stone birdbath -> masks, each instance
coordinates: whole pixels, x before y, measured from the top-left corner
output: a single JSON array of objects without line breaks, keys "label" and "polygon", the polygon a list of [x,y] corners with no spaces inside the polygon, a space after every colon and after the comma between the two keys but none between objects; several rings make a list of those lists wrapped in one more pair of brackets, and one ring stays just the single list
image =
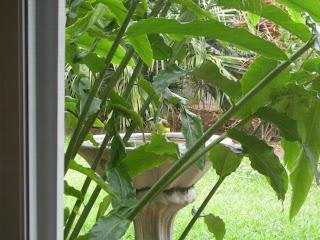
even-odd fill
[{"label": "stone birdbath", "polygon": [[[182,208],[196,200],[196,194],[194,186],[200,179],[210,168],[212,164],[207,157],[204,168],[202,171],[194,165],[190,166],[185,172],[172,183],[154,200],[150,203],[146,210],[139,215],[134,220],[135,240],[171,240],[172,236],[174,219],[176,215]],[[133,178],[133,184],[136,189],[136,198],[140,199],[174,163],[174,162],[167,161],[161,165],[145,171]],[[84,142],[79,151],[79,154],[91,165],[98,150],[90,141]],[[165,135],[169,140],[178,144],[180,148],[185,146],[185,140],[181,132],[165,133]],[[98,174],[102,175],[104,171],[106,162],[110,161],[110,153],[109,148],[107,148],[96,171]],[[128,141],[129,144],[138,144],[143,142],[141,133],[134,133]],[[103,140],[105,135],[95,135],[94,138],[100,144]],[[230,145],[232,144],[232,140],[227,138],[222,141],[222,143]],[[214,135],[206,142],[206,146],[210,143],[219,136]],[[150,140],[151,133],[145,133],[145,138],[148,143]],[[136,147],[126,147],[126,152],[128,153]]]}]

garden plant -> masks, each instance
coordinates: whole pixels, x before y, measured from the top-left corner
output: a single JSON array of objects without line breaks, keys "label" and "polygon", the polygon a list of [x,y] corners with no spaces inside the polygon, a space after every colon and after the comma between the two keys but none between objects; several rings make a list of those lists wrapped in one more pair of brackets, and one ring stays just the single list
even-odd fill
[{"label": "garden plant", "polygon": [[[266,1],[254,0],[221,0],[213,1],[179,0],[67,0],[66,37],[66,88],[73,93],[65,98],[65,125],[74,129],[65,154],[65,173],[71,168],[88,176],[80,192],[65,182],[65,194],[78,198],[73,209],[65,209],[65,239],[118,239],[124,234],[135,217],[172,182],[193,164],[202,170],[207,152],[219,178],[179,239],[184,239],[199,217],[203,217],[210,232],[218,239],[223,239],[225,232],[225,225],[222,219],[212,214],[203,216],[202,212],[225,178],[237,169],[244,155],[250,159],[251,167],[264,175],[281,202],[285,199],[289,183],[292,187],[292,194],[289,218],[294,218],[304,203],[314,178],[319,185],[320,174],[317,168],[320,152],[320,61],[317,57],[320,49],[320,5],[319,1],[289,0]],[[197,78],[224,93],[230,103],[222,117],[203,134],[200,117],[188,110],[189,100],[173,92],[169,87],[177,78]],[[133,132],[138,128],[143,133],[145,116],[153,114],[155,121],[163,114],[164,102],[178,109],[186,142],[187,152],[180,152],[178,147],[168,144],[164,134],[155,134],[157,140],[146,143],[127,154],[124,147]],[[213,61],[206,59],[196,66],[180,64],[186,57],[189,44],[194,39],[202,39],[207,45],[214,40],[230,48],[248,52],[253,59],[247,70],[239,80]],[[278,128],[285,155],[283,164],[264,140],[257,139],[255,130],[250,136],[246,131],[255,117]],[[176,162],[140,200],[135,199],[135,190],[132,185],[132,178],[146,170],[163,163],[168,160]],[[84,140],[91,140],[99,149],[91,168],[86,168],[73,160]],[[108,195],[100,206],[96,222],[87,235],[79,236],[82,226],[101,191],[106,191]],[[244,28],[226,21],[220,22],[215,7],[243,14],[247,22]],[[95,171],[108,144],[111,148],[111,160],[107,165],[104,175],[100,177]],[[206,147],[205,142],[226,124],[230,118],[242,119],[237,125],[232,126]],[[104,127],[105,138],[99,147],[90,132],[91,126]],[[275,40],[270,32],[263,34],[259,30],[262,21],[266,26],[270,23],[279,28],[280,36]],[[79,212],[91,181],[97,182],[97,186],[83,210]],[[235,148],[219,144],[226,136],[241,143],[241,148]],[[129,123],[124,138],[120,138],[120,122]],[[101,111],[107,116],[103,124],[97,117]],[[132,99],[136,99],[139,94],[139,105],[135,106]],[[127,82],[123,83],[124,76],[129,76]],[[113,209],[106,213],[110,203]],[[77,214],[80,218],[75,222]]]}]

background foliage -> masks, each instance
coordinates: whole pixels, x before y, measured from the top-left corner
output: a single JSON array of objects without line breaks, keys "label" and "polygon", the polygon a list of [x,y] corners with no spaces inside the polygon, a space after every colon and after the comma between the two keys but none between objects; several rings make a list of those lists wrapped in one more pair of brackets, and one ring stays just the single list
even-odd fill
[{"label": "background foliage", "polygon": [[[320,129],[317,125],[320,119],[319,81],[320,63],[318,58],[320,42],[319,30],[320,8],[318,1],[272,1],[248,0],[200,1],[184,0],[159,1],[119,0],[68,0],[67,4],[66,37],[66,74],[65,125],[74,129],[65,154],[65,170],[73,169],[87,176],[80,192],[66,183],[65,194],[77,198],[74,208],[65,210],[65,239],[117,239],[124,234],[135,216],[191,164],[204,168],[205,154],[210,151],[210,158],[218,176],[216,183],[179,239],[184,238],[223,181],[237,169],[243,156],[249,156],[251,167],[266,177],[279,199],[284,201],[289,182],[292,187],[292,192],[289,219],[295,217],[305,201],[314,178],[319,182],[320,174],[317,168],[320,152]],[[144,128],[144,119],[154,115],[155,120],[176,110],[179,114],[188,151],[183,154],[161,134],[154,134],[151,141],[127,154],[124,146],[137,126],[143,134]],[[203,134],[201,119],[189,110],[189,104],[194,101],[178,94],[175,87],[179,81],[186,82],[197,90],[198,97],[208,92],[226,113]],[[132,186],[131,180],[135,175],[166,160],[176,161],[173,166],[150,190],[140,201],[135,199],[135,190]],[[285,153],[283,165],[266,142],[255,137],[256,130],[250,137],[245,130],[255,118],[278,128],[282,138],[281,143]],[[73,161],[83,140],[89,140],[98,147],[90,130],[92,126],[103,127],[106,134],[90,169]],[[85,220],[101,191],[108,193],[100,208],[96,223],[86,236],[78,237]],[[225,225],[220,217],[210,214],[204,216],[205,223],[217,239],[222,239],[225,233]],[[239,119],[239,124],[229,129],[208,146],[204,148],[204,143],[234,116]],[[97,175],[95,171],[109,141],[111,146],[111,160],[102,176]],[[98,184],[74,226],[74,222],[92,180]],[[242,150],[218,144],[227,136],[237,140],[242,146]],[[127,133],[123,139],[119,136],[120,128]],[[150,158],[148,165],[140,159]],[[104,216],[111,203],[112,209]],[[97,116],[104,116],[102,122]]]}]

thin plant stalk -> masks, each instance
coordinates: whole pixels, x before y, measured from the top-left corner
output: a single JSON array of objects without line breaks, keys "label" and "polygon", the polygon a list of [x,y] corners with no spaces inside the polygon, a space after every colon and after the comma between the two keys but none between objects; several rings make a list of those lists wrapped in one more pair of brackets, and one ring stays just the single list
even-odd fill
[{"label": "thin plant stalk", "polygon": [[[91,128],[93,124],[99,113],[99,111],[90,116],[81,133],[77,142],[73,153],[72,158],[76,155],[81,145]],[[133,48],[130,48],[127,52],[125,56],[105,89],[109,89],[109,85],[117,81],[120,77],[124,69],[133,55]],[[81,201],[77,200],[73,208],[73,210],[67,221],[64,231],[64,235],[65,239],[66,239],[70,231],[74,221],[76,217],[76,214],[81,205]],[[101,160],[101,158],[105,150],[107,144],[110,138],[107,133],[102,144],[91,166],[91,169],[95,171]],[[91,182],[91,179],[87,177],[85,181],[81,190],[82,194],[85,195]],[[111,91],[107,90],[109,94],[103,93],[100,109],[102,109],[105,105],[107,98]],[[106,145],[103,147],[102,145]]]},{"label": "thin plant stalk", "polygon": [[[95,202],[101,190],[101,187],[97,186],[96,187],[84,209],[71,235],[69,240],[73,240],[79,233],[87,217],[91,210],[91,209]],[[139,112],[140,116],[142,116],[148,107],[152,100],[154,95],[155,95],[155,91],[151,94],[150,94],[146,101]],[[126,143],[129,139],[131,135],[136,127],[136,125],[133,121],[129,129],[132,129],[132,131],[127,131],[127,133],[123,139],[124,143]],[[105,180],[107,179],[105,174],[103,174],[102,179]],[[101,145],[100,149],[98,151],[97,155],[98,155],[103,146]],[[96,161],[97,157],[96,155],[94,162]],[[105,141],[107,137],[105,137],[103,141]],[[103,149],[105,149],[105,145]]]},{"label": "thin plant stalk", "polygon": [[220,177],[208,195],[201,205],[200,207],[195,214],[192,219],[187,226],[184,231],[181,235],[179,239],[180,240],[186,239],[185,238],[195,223],[204,209],[211,199],[212,197],[215,193],[222,183],[224,181],[225,177]]},{"label": "thin plant stalk", "polygon": [[98,78],[95,82],[91,89],[86,102],[78,120],[76,127],[69,143],[67,150],[65,154],[65,174],[68,169],[68,165],[75,146],[79,137],[81,132],[82,126],[85,121],[87,113],[98,90],[101,84],[103,77],[105,74],[118,47],[124,34],[127,27],[140,1],[141,0],[135,0],[131,6],[128,12],[112,46],[106,58],[105,63],[105,69],[100,73]]},{"label": "thin plant stalk", "polygon": [[[121,76],[122,73],[125,68],[133,55],[134,51],[132,47],[130,47],[127,52],[117,69],[105,88],[104,92],[103,93],[102,92],[100,109],[103,109],[106,105],[106,101],[117,82]],[[87,135],[91,128],[99,113],[99,111],[90,116],[83,129],[78,139],[72,155],[72,158],[74,158]]]},{"label": "thin plant stalk", "polygon": [[[143,65],[142,59],[139,59],[134,71],[124,92],[122,96],[127,100],[127,99],[137,77],[140,72]],[[131,48],[127,53],[128,59],[125,57],[117,69],[117,70],[113,77],[110,81],[113,86],[107,86],[107,89],[113,89],[115,83],[119,78],[125,67],[133,54],[133,49]],[[75,150],[73,153],[74,157],[78,151],[81,145],[94,122],[98,114],[98,112],[90,117],[82,132],[82,136],[77,143]],[[106,148],[106,146],[110,138],[107,134],[106,135],[96,156],[91,167],[95,171],[100,162],[103,154]],[[78,200],[75,205],[73,209],[72,213],[69,218],[65,228],[65,239],[66,239],[70,231],[74,221],[76,217],[76,213],[81,205],[81,201]],[[155,16],[159,13],[164,2],[164,0],[159,0],[149,16]],[[144,105],[139,112],[141,116],[142,116],[152,100],[155,93],[149,95],[149,97]],[[85,196],[91,181],[91,179],[87,177],[81,191]],[[102,106],[99,108],[102,109],[105,105],[106,99],[110,92],[108,94],[104,92],[102,96]],[[100,192],[97,189],[96,194],[92,195],[93,205]],[[82,222],[80,229],[76,231],[72,234],[77,236],[83,224]],[[132,122],[133,128],[129,138],[136,126]],[[89,212],[83,215],[87,216],[91,209],[92,208],[88,208]]]},{"label": "thin plant stalk", "polygon": [[155,183],[152,187],[140,200],[127,216],[127,220],[128,219],[132,221],[142,210],[145,206],[149,204],[151,199],[153,199],[169,185],[173,181],[172,177],[192,156],[211,136],[215,133],[234,115],[250,100],[262,90],[266,86],[273,80],[285,69],[294,61],[299,57],[313,45],[316,37],[313,35],[310,40],[306,43],[290,57],[290,61],[283,62],[279,65],[264,78],[230,109],[210,128],[208,130],[185,154]]}]

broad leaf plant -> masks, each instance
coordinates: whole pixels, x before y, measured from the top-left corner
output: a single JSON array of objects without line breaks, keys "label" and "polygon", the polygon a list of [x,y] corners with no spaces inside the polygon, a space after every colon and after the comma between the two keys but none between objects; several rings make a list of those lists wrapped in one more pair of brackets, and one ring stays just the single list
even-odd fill
[{"label": "broad leaf plant", "polygon": [[[72,86],[75,96],[65,98],[65,124],[74,130],[65,154],[65,173],[71,168],[87,176],[80,192],[65,182],[65,194],[78,198],[73,209],[65,209],[65,239],[118,239],[124,234],[135,217],[147,207],[149,203],[193,163],[202,170],[207,152],[219,179],[199,209],[194,211],[194,216],[179,239],[184,239],[198,218],[203,217],[209,231],[213,233],[216,239],[223,239],[225,232],[225,225],[222,219],[212,214],[204,215],[203,210],[226,177],[236,171],[244,155],[250,158],[251,167],[266,177],[279,199],[283,201],[289,184],[293,187],[289,217],[293,219],[302,207],[314,179],[319,183],[320,175],[317,168],[320,152],[320,60],[309,56],[318,56],[320,44],[319,24],[320,16],[320,5],[319,1],[293,0],[276,0],[272,5],[259,0],[216,0],[213,5],[244,12],[251,23],[251,31],[220,22],[215,14],[196,0],[67,0],[66,35],[66,64],[72,72],[74,81]],[[212,62],[205,62],[196,68],[182,69],[178,62],[185,57],[187,42],[198,37],[216,40],[243,51],[249,51],[256,56],[240,80],[236,81],[222,74],[218,66]],[[190,111],[188,100],[172,92],[169,87],[177,78],[193,77],[200,79],[224,92],[232,102],[231,106],[218,121],[203,134],[200,117]],[[187,152],[180,153],[177,144],[168,142],[164,134],[153,134],[150,143],[146,143],[127,154],[124,146],[137,127],[143,134],[145,115],[151,105],[159,116],[162,100],[168,101],[179,110],[182,123],[182,132],[186,140]],[[267,143],[243,131],[254,118],[259,118],[277,127],[281,136],[281,144],[284,151],[284,162],[282,163]],[[252,31],[262,17],[272,22],[295,39],[299,48],[292,52],[284,44],[281,48]],[[175,163],[140,200],[135,199],[135,191],[131,179],[143,171],[159,165],[166,161]],[[73,160],[84,140],[91,140],[98,150],[91,168],[85,168]],[[96,223],[86,236],[78,236],[82,227],[101,190],[108,193],[99,208]],[[233,117],[241,119],[239,123],[226,131],[206,147],[204,143]],[[107,164],[104,175],[100,176],[95,172],[108,143],[111,147],[111,161]],[[139,111],[135,111],[128,100],[134,87],[145,93]],[[105,128],[105,138],[99,147],[89,130],[93,126]],[[115,88],[128,67],[133,70],[128,83],[120,90]],[[79,212],[91,181],[97,182],[97,186],[83,210]],[[241,143],[241,149],[220,144],[226,136]],[[130,123],[123,138],[119,134],[119,122],[123,119]],[[96,117],[102,109],[107,115],[105,124]],[[164,70],[155,69],[161,63]],[[110,204],[113,209],[105,214]],[[178,14],[170,15],[170,10]],[[75,222],[78,213],[80,218]]]}]

